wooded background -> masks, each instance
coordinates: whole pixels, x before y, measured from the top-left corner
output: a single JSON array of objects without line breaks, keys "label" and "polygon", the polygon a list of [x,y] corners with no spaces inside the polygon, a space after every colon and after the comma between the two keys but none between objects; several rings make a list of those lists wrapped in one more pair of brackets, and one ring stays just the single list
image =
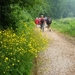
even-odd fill
[{"label": "wooded background", "polygon": [[42,14],[45,16],[51,15],[49,16],[54,19],[60,18],[71,17],[75,17],[75,0],[0,0],[0,28],[7,29],[5,28],[10,27],[12,26],[15,30],[16,27],[16,23],[21,20],[28,21],[36,19],[34,18],[36,17],[40,17],[41,13]]}]

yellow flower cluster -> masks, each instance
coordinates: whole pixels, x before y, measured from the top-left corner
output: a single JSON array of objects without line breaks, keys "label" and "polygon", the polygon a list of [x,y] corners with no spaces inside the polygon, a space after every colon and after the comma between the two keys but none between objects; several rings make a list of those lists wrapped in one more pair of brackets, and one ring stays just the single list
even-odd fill
[{"label": "yellow flower cluster", "polygon": [[[27,62],[27,59],[24,59],[25,56],[26,54],[29,55],[29,59],[31,59],[30,55],[29,54],[31,54],[33,56],[37,57],[39,52],[42,50],[44,50],[48,43],[48,40],[44,37],[43,36],[41,32],[40,32],[36,29],[34,28],[32,31],[29,27],[27,32],[23,30],[21,31],[20,35],[18,35],[12,30],[6,29],[8,30],[0,31],[0,47],[1,45],[0,49],[1,47],[0,52],[0,61],[1,59],[0,66],[2,66],[3,68],[3,73],[4,73],[8,72],[11,67],[12,70],[13,66],[14,66],[19,63],[22,63],[22,59],[24,62],[26,60]],[[27,28],[27,24],[25,23],[23,23],[25,27],[26,28]],[[22,58],[20,57],[24,57]],[[1,67],[0,69],[1,71]],[[4,67],[3,66],[4,64]]]}]

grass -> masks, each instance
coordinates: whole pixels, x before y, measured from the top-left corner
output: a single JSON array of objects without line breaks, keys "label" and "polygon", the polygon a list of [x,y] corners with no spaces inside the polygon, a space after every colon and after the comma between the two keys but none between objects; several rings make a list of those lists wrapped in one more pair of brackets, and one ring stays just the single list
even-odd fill
[{"label": "grass", "polygon": [[75,18],[65,18],[61,19],[53,20],[52,27],[53,28],[58,31],[66,35],[68,35],[74,37],[75,37]]}]

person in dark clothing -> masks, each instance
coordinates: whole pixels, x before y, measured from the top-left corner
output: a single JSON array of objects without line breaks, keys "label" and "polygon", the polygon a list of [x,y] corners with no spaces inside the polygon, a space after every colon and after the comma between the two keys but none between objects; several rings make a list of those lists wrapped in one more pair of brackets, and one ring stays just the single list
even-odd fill
[{"label": "person in dark clothing", "polygon": [[43,15],[41,15],[40,22],[40,27],[44,33],[44,20],[45,22]]},{"label": "person in dark clothing", "polygon": [[50,24],[51,26],[52,20],[48,15],[46,22],[48,29],[50,29],[51,32]]}]

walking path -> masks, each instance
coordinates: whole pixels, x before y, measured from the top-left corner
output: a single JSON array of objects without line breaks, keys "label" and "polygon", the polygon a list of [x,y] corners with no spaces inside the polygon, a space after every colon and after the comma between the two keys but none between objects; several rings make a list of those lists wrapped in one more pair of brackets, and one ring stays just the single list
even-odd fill
[{"label": "walking path", "polygon": [[41,53],[39,55],[37,59],[37,65],[36,63],[37,67],[37,73],[35,74],[40,75],[75,75],[75,45],[69,42],[61,36],[55,32],[53,31],[49,32],[45,27],[45,32],[43,33],[47,35],[47,36],[52,38],[53,40],[50,44],[48,48],[48,49]]}]

